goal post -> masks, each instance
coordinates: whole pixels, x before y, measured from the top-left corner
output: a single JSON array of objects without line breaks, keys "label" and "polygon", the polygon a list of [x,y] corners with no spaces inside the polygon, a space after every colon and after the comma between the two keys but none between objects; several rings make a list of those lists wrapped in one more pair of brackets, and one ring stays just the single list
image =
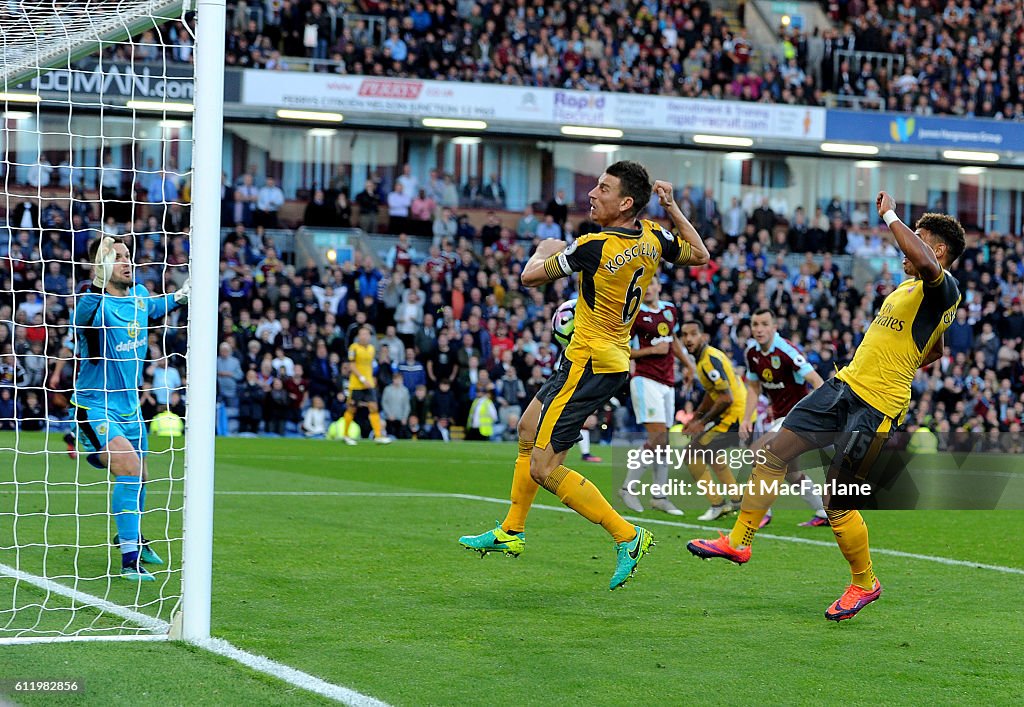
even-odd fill
[{"label": "goal post", "polygon": [[210,637],[214,477],[214,445],[216,397],[216,357],[220,239],[219,235],[224,81],[225,0],[198,0],[198,14],[195,87],[194,94],[193,227],[190,264],[194,304],[190,309],[189,336],[189,361],[190,383],[186,454],[183,569],[182,638],[191,642]]},{"label": "goal post", "polygon": [[[0,204],[7,221],[0,221],[0,643],[58,641],[204,639],[210,636],[217,320],[224,65],[225,0],[0,0]],[[161,366],[181,370],[184,436],[178,431],[149,450],[149,483],[139,486],[133,514],[139,518],[142,536],[158,548],[164,564],[154,568],[155,581],[131,582],[122,577],[121,548],[114,538],[122,512],[111,510],[117,484],[107,470],[91,467],[81,441],[69,450],[65,441],[81,411],[70,405],[77,349],[74,310],[92,277],[86,252],[88,243],[106,234],[124,235],[135,257],[137,282],[151,288],[154,301],[191,280],[187,322],[179,309],[152,329],[126,330],[149,381]],[[173,408],[177,390],[164,373],[164,401],[152,411]],[[189,83],[192,97],[171,89]]]}]

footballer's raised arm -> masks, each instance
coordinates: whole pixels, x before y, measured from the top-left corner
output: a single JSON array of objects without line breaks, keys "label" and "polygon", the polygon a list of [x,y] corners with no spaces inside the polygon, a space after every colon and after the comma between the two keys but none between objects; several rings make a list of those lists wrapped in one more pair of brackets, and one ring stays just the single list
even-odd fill
[{"label": "footballer's raised arm", "polygon": [[900,249],[914,267],[920,277],[926,284],[936,282],[943,273],[943,269],[933,249],[926,243],[908,226],[903,223],[895,213],[896,203],[892,196],[883,191],[878,194],[876,201],[876,207],[879,215],[887,224],[894,236]]},{"label": "footballer's raised arm", "polygon": [[675,264],[700,266],[709,262],[710,255],[699,234],[683,213],[674,199],[673,185],[667,181],[657,180],[652,188],[659,198],[659,202],[673,223],[679,237],[678,241],[674,241],[671,247],[667,248],[663,251],[663,258]]}]

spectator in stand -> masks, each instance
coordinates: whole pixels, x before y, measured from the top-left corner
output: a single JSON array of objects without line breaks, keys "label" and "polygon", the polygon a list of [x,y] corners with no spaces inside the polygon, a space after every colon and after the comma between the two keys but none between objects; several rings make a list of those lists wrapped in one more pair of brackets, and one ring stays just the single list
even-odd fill
[{"label": "spectator in stand", "polygon": [[395,182],[402,185],[402,190],[406,195],[413,196],[418,194],[420,187],[418,178],[412,172],[411,166],[407,163],[403,165],[401,176],[400,174]]},{"label": "spectator in stand", "polygon": [[424,222],[429,222],[433,220],[435,215],[436,203],[432,198],[428,196],[425,190],[421,188],[418,191],[416,198],[412,200],[410,207],[410,214],[412,219],[418,220]]},{"label": "spectator in stand", "polygon": [[352,224],[352,215],[351,208],[346,191],[339,191],[336,196],[332,204],[331,221],[329,225],[338,228],[350,228]]},{"label": "spectator in stand", "polygon": [[539,223],[534,210],[533,204],[530,204],[525,208],[523,217],[519,219],[516,229],[516,237],[523,239],[531,239],[535,237]]},{"label": "spectator in stand", "polygon": [[26,181],[27,185],[36,189],[40,189],[48,187],[52,178],[53,167],[45,155],[40,154],[35,164],[29,166],[27,173]]},{"label": "spectator in stand", "polygon": [[381,199],[378,193],[376,181],[369,179],[365,183],[364,190],[357,195],[355,200],[360,212],[359,221],[359,227],[364,231],[368,233],[376,233],[378,229],[379,210],[381,205]]},{"label": "spectator in stand", "polygon": [[259,196],[259,190],[255,185],[251,174],[246,173],[242,177],[242,182],[234,191],[234,222],[249,227],[254,225],[256,208]]},{"label": "spectator in stand", "polygon": [[487,221],[480,231],[480,236],[483,249],[492,248],[500,239],[501,235],[501,222],[495,211],[491,210],[487,212]]},{"label": "spectator in stand", "polygon": [[409,389],[405,385],[402,373],[394,373],[391,384],[385,387],[381,399],[381,415],[385,423],[387,434],[392,437],[401,438],[406,438],[406,428],[411,408],[411,398]]},{"label": "spectator in stand", "polygon": [[290,418],[292,408],[288,393],[281,378],[273,377],[270,382],[264,397],[263,406],[265,429],[266,433],[280,436],[285,434],[285,424]]},{"label": "spectator in stand", "polygon": [[479,177],[475,176],[470,176],[462,189],[462,198],[461,203],[465,206],[480,206],[483,202],[484,196]]},{"label": "spectator in stand", "polygon": [[549,213],[545,215],[544,222],[538,225],[536,235],[539,239],[562,239],[563,235],[562,228],[556,222],[554,216]]},{"label": "spectator in stand", "polygon": [[279,227],[278,212],[285,202],[284,194],[273,177],[267,177],[264,186],[259,189],[256,204],[255,225],[270,229],[275,229]]},{"label": "spectator in stand", "polygon": [[313,396],[311,404],[305,411],[302,418],[301,429],[304,436],[321,438],[326,434],[329,422],[327,409],[325,408],[323,399],[319,396]]},{"label": "spectator in stand", "polygon": [[560,229],[563,229],[568,218],[568,205],[566,201],[564,189],[558,189],[555,195],[547,204],[545,211],[545,216],[551,216]]},{"label": "spectator in stand", "polygon": [[217,396],[229,408],[237,408],[239,404],[239,396],[238,387],[243,378],[243,373],[238,359],[234,356],[229,343],[225,341],[219,344],[218,351],[218,357],[216,365],[217,375]]},{"label": "spectator in stand", "polygon": [[506,197],[505,187],[501,184],[497,173],[492,173],[488,182],[482,189],[481,196],[483,203],[501,208],[504,208]]},{"label": "spectator in stand", "polygon": [[389,227],[391,231],[402,230],[402,226],[408,221],[410,213],[410,208],[412,201],[411,196],[404,191],[404,187],[400,181],[396,181],[393,191],[387,195],[387,202],[389,217]]},{"label": "spectator in stand", "polygon": [[305,208],[303,218],[303,225],[309,227],[327,227],[336,225],[334,210],[333,206],[325,201],[325,195],[323,190],[316,189],[312,199]]},{"label": "spectator in stand", "polygon": [[449,207],[444,207],[441,212],[434,221],[432,229],[433,235],[433,245],[439,246],[442,240],[452,240],[456,237],[458,230],[458,221]]}]

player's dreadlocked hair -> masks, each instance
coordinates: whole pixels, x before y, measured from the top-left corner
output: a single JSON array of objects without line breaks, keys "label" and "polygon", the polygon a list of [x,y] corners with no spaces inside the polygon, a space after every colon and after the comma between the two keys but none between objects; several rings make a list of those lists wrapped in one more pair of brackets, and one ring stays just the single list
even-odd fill
[{"label": "player's dreadlocked hair", "polygon": [[916,228],[926,230],[938,237],[946,244],[950,255],[950,259],[948,265],[952,265],[962,254],[966,247],[965,230],[956,218],[948,215],[930,212],[922,215],[916,224]]},{"label": "player's dreadlocked hair", "polygon": [[632,197],[634,202],[631,216],[637,216],[647,205],[650,199],[652,191],[652,186],[649,175],[644,166],[637,162],[631,161],[619,161],[609,166],[605,171],[610,176],[620,179],[620,192],[623,197]]}]

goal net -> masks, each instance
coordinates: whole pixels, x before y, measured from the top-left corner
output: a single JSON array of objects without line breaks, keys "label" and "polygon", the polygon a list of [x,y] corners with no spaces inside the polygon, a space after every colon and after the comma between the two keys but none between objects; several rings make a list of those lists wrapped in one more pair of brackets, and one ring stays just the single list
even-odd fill
[{"label": "goal net", "polygon": [[[185,464],[187,309],[123,320],[99,314],[76,326],[76,310],[84,307],[94,274],[89,259],[90,244],[108,234],[129,247],[136,287],[124,298],[142,310],[181,288],[189,274],[190,234],[193,228],[193,79],[196,17],[189,2],[78,0],[74,2],[5,0],[0,3],[0,120],[0,176],[2,180],[0,244],[0,641],[166,637],[181,603]],[[138,406],[142,423],[105,421],[102,412],[72,404],[76,374],[88,364],[104,371],[104,400],[123,414],[124,397],[134,395],[134,383],[119,382],[98,360],[106,349],[143,377]],[[143,446],[149,432],[144,483],[133,487],[134,505],[94,451],[116,435],[135,439],[134,446]],[[125,578],[124,570],[123,518],[137,516],[146,580]]]}]

